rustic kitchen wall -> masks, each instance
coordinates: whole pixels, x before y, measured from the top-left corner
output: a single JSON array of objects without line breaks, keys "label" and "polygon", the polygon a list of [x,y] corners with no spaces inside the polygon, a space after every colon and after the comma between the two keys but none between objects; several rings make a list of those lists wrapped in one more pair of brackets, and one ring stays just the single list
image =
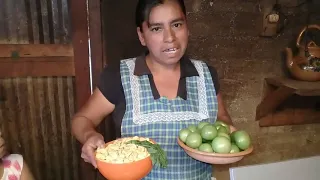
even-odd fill
[{"label": "rustic kitchen wall", "polygon": [[[260,128],[255,120],[255,110],[261,99],[263,78],[273,76],[283,76],[281,51],[295,41],[302,27],[306,25],[306,13],[302,13],[297,10],[290,8],[283,12],[289,11],[289,24],[279,36],[274,38],[263,38],[258,36],[261,30],[263,6],[259,0],[185,0],[187,8],[191,38],[188,51],[193,58],[204,60],[218,69],[223,96],[230,113],[237,127],[248,131],[252,136],[254,148],[254,153],[233,166],[272,162],[320,154],[320,124]],[[110,64],[122,58],[136,56],[142,52],[136,35],[134,23],[134,9],[136,1],[108,1],[104,6],[107,42],[107,55]],[[294,6],[302,1],[278,1],[288,6]],[[228,166],[217,166],[216,173],[227,170]],[[320,23],[315,17],[312,21]]]},{"label": "rustic kitchen wall", "polygon": [[[245,1],[233,0],[221,0],[209,1],[191,0],[186,2],[189,10],[190,32],[191,30],[190,54],[199,59],[204,59],[218,69],[223,94],[230,113],[237,127],[247,130],[252,136],[255,149],[253,155],[231,166],[244,165],[273,162],[283,160],[320,154],[320,125],[313,124],[309,125],[274,127],[268,127],[260,128],[254,120],[255,116],[255,110],[261,99],[262,93],[262,84],[265,77],[286,75],[283,73],[282,64],[281,51],[295,40],[302,27],[306,25],[306,16],[298,13],[289,17],[290,23],[277,38],[262,38],[257,35],[261,32],[262,17],[260,9],[263,9],[258,0]],[[218,172],[223,170],[225,175],[230,166],[217,166],[216,176],[223,177]],[[285,3],[288,6],[293,6],[298,3],[291,2],[292,4]],[[213,2],[212,7],[209,2]]]}]

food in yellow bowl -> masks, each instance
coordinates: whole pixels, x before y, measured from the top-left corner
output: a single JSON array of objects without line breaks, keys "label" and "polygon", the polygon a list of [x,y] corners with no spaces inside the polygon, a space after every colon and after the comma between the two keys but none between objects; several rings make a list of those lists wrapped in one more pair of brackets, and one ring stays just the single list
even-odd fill
[{"label": "food in yellow bowl", "polygon": [[97,149],[96,152],[97,167],[100,173],[106,178],[110,180],[137,180],[141,179],[147,175],[151,170],[154,165],[158,165],[162,168],[165,168],[167,165],[167,158],[165,153],[158,144],[154,141],[148,138],[138,137],[128,137],[119,139],[106,143],[105,147]]},{"label": "food in yellow bowl", "polygon": [[102,161],[104,161],[110,163],[120,164],[125,163],[129,163],[141,160],[149,156],[151,156],[150,155],[146,148],[135,144],[127,143],[132,140],[145,141],[150,141],[149,138],[135,137],[132,138],[124,138],[116,140],[111,144],[110,144],[104,148],[98,148],[96,152],[96,158]]}]

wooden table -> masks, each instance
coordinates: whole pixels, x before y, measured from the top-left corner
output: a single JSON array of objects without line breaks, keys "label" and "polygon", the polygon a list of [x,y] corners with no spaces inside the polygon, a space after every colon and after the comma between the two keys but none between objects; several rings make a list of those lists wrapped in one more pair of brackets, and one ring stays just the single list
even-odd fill
[{"label": "wooden table", "polygon": [[264,80],[263,95],[261,103],[257,106],[256,113],[256,120],[258,120],[260,126],[275,126],[288,125],[299,124],[320,123],[320,81],[314,82],[299,81],[287,78],[281,77],[275,77],[273,78],[265,78]]}]

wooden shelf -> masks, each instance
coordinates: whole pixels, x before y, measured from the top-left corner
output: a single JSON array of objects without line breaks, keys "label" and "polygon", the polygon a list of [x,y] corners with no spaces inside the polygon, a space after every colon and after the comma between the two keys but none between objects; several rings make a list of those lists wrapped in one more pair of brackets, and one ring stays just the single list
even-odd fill
[{"label": "wooden shelf", "polygon": [[[320,112],[319,108],[320,98],[320,82],[311,82],[299,81],[291,79],[280,77],[276,77],[274,78],[265,78],[263,92],[263,97],[261,103],[257,106],[256,113],[256,120],[258,120],[260,126],[271,126],[288,125],[299,124],[316,123],[320,123]],[[286,104],[290,104],[299,103],[299,108],[283,107]],[[291,99],[297,98],[299,95],[299,101],[293,101],[289,103],[284,103],[289,101]],[[305,107],[301,107],[301,105],[306,105]]]}]

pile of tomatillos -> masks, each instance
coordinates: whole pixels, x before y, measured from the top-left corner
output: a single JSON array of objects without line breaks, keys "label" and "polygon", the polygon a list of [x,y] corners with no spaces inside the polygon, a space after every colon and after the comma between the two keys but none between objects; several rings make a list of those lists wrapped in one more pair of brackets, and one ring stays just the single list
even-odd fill
[{"label": "pile of tomatillos", "polygon": [[189,147],[203,152],[228,154],[229,153],[237,153],[243,151],[247,149],[251,146],[251,140],[249,135],[246,131],[242,130],[238,130],[231,132],[230,126],[225,123],[221,121],[217,120],[214,124],[208,122],[202,121],[195,125],[190,125],[186,128],[179,130],[179,139],[183,142]]}]

